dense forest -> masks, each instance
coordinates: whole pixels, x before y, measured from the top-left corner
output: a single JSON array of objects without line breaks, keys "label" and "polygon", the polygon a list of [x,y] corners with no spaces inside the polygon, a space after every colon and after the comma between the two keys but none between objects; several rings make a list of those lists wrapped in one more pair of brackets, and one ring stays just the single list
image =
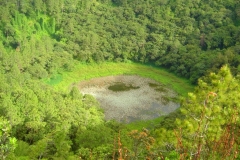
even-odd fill
[{"label": "dense forest", "polygon": [[[239,152],[239,140],[240,82],[239,74],[240,70],[240,2],[236,0],[123,0],[0,0],[0,116],[0,159],[97,159],[224,159],[240,159]],[[163,67],[178,76],[188,78],[193,84],[197,84],[195,91],[186,98],[182,98],[180,111],[164,118],[164,120],[152,129],[134,130],[128,130],[125,125],[114,121],[104,121],[104,114],[97,101],[91,95],[82,95],[77,88],[73,87],[70,91],[59,91],[44,83],[43,80],[64,71],[70,71],[79,63],[102,63],[105,62],[135,62]]]}]

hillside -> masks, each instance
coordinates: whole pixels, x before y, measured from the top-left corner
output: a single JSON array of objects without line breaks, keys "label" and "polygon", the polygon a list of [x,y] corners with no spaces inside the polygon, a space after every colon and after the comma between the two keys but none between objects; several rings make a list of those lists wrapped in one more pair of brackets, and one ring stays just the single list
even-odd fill
[{"label": "hillside", "polygon": [[[238,158],[239,130],[239,121],[237,116],[239,112],[239,100],[240,44],[240,3],[235,0],[136,0],[80,0],[0,0],[0,126],[0,159],[80,159],[132,159],[180,159],[216,159],[229,156],[233,158]],[[87,71],[100,71],[87,69],[87,67],[109,64],[117,68],[123,63],[137,65],[149,65],[171,73],[173,75],[161,75],[162,71],[149,72],[149,78],[160,79],[165,83],[169,77],[174,89],[184,95],[180,110],[165,117],[159,122],[155,122],[151,130],[131,130],[124,124],[104,120],[104,113],[99,106],[99,102],[91,96],[80,94],[78,89],[74,87],[68,90],[61,88],[70,88],[62,85],[69,85],[82,78],[67,76],[81,73],[81,65],[85,67],[84,73],[89,77],[95,77],[108,74],[110,70],[92,74]],[[111,70],[116,75],[121,72],[134,73],[139,72],[139,75],[147,76],[147,67],[142,73],[137,69],[128,70],[124,67],[115,72]],[[194,92],[185,96],[192,87],[189,82],[198,86]],[[55,88],[49,81],[55,77],[58,81]]]},{"label": "hillside", "polygon": [[[189,78],[192,82],[196,83],[198,78],[202,76],[209,71],[215,71],[220,68],[223,64],[229,63],[232,71],[235,75],[239,70],[239,23],[240,19],[239,4],[233,0],[223,1],[179,1],[162,0],[156,1],[144,0],[135,2],[121,1],[59,1],[48,0],[47,2],[41,0],[32,2],[26,0],[15,3],[10,1],[1,1],[1,47],[2,52],[1,56],[4,61],[3,69],[8,71],[15,63],[20,70],[29,72],[33,77],[42,78],[62,67],[66,69],[71,69],[72,59],[85,62],[120,61],[126,61],[130,60],[144,63],[149,62],[168,68],[170,71],[182,76]],[[9,56],[8,52],[11,52],[11,60],[9,61]],[[18,59],[14,61],[12,59]]]}]

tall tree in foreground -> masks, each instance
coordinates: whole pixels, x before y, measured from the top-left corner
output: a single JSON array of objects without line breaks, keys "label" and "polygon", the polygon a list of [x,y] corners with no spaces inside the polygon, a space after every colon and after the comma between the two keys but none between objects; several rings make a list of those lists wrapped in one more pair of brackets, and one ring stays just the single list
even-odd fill
[{"label": "tall tree in foreground", "polygon": [[16,138],[10,136],[11,130],[12,128],[9,122],[5,118],[1,117],[0,118],[0,159],[5,160],[9,154],[13,152],[16,147],[16,140],[17,142]]},{"label": "tall tree in foreground", "polygon": [[240,82],[239,77],[233,78],[228,67],[224,65],[221,69],[218,74],[212,73],[207,77],[199,81],[199,86],[194,93],[189,93],[188,98],[184,102],[181,110],[186,116],[184,121],[177,120],[177,122],[179,129],[174,131],[177,138],[177,151],[180,155],[180,159],[196,159],[194,160],[203,159],[227,159],[225,158],[235,159],[238,157],[239,131],[239,123],[240,121],[238,115],[240,111]]}]

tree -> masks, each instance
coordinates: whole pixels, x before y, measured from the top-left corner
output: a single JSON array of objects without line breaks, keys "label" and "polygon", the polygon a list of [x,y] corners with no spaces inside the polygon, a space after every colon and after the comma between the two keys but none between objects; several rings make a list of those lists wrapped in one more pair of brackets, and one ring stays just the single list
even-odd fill
[{"label": "tree", "polygon": [[181,112],[187,116],[183,121],[177,120],[176,122],[180,129],[174,131],[178,140],[177,151],[182,157],[186,157],[196,159],[217,159],[226,157],[236,158],[236,154],[238,147],[239,140],[238,136],[239,132],[239,125],[240,121],[238,115],[240,112],[240,94],[239,96],[240,88],[240,80],[238,77],[234,78],[231,74],[229,68],[225,66],[217,73],[219,74],[211,73],[209,76],[199,80],[199,85],[194,93],[190,93],[187,99],[183,101]]},{"label": "tree", "polygon": [[16,147],[17,141],[18,140],[14,137],[11,137],[11,132],[12,128],[8,120],[7,121],[4,117],[0,117],[0,158],[3,160],[5,160],[10,153],[13,152]]},{"label": "tree", "polygon": [[136,130],[132,130],[129,134],[133,141],[133,151],[132,149],[133,154],[131,155],[133,159],[152,159],[153,157],[151,150],[153,145],[155,141],[155,139],[154,138],[150,136],[149,131],[146,129],[144,129],[140,132]]}]

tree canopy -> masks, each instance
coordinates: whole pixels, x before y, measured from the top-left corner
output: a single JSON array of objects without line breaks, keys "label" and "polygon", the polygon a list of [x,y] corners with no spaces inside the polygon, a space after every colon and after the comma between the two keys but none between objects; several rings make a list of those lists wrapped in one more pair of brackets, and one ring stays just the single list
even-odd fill
[{"label": "tree canopy", "polygon": [[[0,155],[1,159],[80,159],[152,159],[203,159],[238,158],[239,130],[239,103],[240,40],[240,5],[238,1],[232,0],[219,1],[193,0],[82,0],[0,0]],[[194,84],[199,84],[194,93],[189,93],[188,97],[181,102],[181,112],[177,112],[165,117],[153,130],[144,129],[140,131],[135,130],[130,131],[125,126],[114,121],[104,121],[104,114],[96,99],[89,95],[82,95],[77,88],[71,85],[68,91],[58,91],[43,82],[43,79],[57,76],[62,71],[72,71],[77,63],[99,63],[110,62],[127,62],[132,61],[166,68],[170,72],[190,80]]]}]

